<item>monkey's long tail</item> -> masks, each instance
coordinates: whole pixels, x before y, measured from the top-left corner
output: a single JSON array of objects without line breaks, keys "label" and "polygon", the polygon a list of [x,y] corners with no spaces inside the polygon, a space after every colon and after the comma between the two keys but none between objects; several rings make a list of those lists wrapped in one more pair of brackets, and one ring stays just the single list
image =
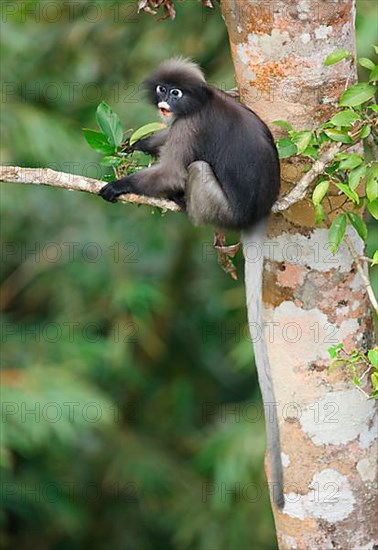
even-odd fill
[{"label": "monkey's long tail", "polygon": [[275,397],[264,331],[263,318],[262,282],[264,255],[264,244],[267,232],[267,219],[264,219],[255,226],[243,233],[242,238],[245,263],[245,278],[248,318],[252,338],[256,335],[253,344],[258,376],[265,412],[265,418],[268,454],[271,473],[271,497],[277,508],[283,508],[284,504],[283,481],[283,471],[281,458],[278,416],[275,404]]}]

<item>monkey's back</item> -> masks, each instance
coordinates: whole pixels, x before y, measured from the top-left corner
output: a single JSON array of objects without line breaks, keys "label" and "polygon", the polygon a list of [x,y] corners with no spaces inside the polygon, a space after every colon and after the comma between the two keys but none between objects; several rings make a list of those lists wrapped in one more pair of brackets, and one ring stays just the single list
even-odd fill
[{"label": "monkey's back", "polygon": [[194,155],[196,160],[203,160],[210,164],[222,188],[235,212],[237,221],[236,228],[243,229],[252,225],[267,215],[278,196],[280,184],[280,169],[277,151],[270,131],[265,123],[252,111],[217,89],[213,89],[213,94],[211,99],[198,114],[198,130]]}]

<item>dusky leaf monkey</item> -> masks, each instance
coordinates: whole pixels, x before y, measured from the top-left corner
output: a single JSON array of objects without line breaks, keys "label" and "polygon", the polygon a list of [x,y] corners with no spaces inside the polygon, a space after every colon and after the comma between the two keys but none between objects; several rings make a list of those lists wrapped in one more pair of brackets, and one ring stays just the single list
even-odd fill
[{"label": "dusky leaf monkey", "polygon": [[[266,124],[252,111],[225,93],[207,83],[200,68],[189,60],[178,58],[163,62],[144,83],[150,99],[158,108],[161,116],[167,124],[167,128],[137,142],[133,148],[159,157],[158,162],[152,166],[107,184],[100,191],[100,195],[107,201],[116,202],[119,194],[132,193],[171,199],[181,206],[195,225],[210,224],[220,228],[243,230],[244,251],[251,240],[262,245],[266,232],[266,220],[279,193],[280,183],[280,168],[277,151],[272,135]],[[262,256],[253,267],[256,284],[247,297],[249,323],[259,323],[262,335],[254,344],[260,387],[265,405],[272,405],[275,401],[269,362],[262,327],[262,297],[261,284],[263,261]],[[276,416],[266,420],[267,436],[273,486],[273,500],[278,507],[284,506],[282,465],[281,460],[278,420]]]}]

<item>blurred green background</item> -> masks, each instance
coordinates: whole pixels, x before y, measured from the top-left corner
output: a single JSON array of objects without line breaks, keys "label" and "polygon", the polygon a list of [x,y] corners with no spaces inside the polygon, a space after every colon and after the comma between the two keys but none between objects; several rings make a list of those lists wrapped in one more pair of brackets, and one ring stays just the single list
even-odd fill
[{"label": "blurred green background", "polygon": [[[149,208],[108,204],[94,196],[48,188],[1,185],[2,242],[2,420],[1,469],[2,478],[1,543],[3,548],[147,550],[151,549],[240,550],[277,548],[263,468],[265,441],[259,394],[250,343],[245,329],[246,317],[242,279],[236,284],[219,269],[211,248],[212,231],[194,229],[183,215],[153,213]],[[99,156],[89,149],[83,139],[81,127],[95,127],[95,109],[102,99],[109,103],[128,127],[135,128],[157,117],[140,94],[139,83],[160,60],[179,54],[190,56],[202,65],[211,82],[227,89],[234,85],[227,34],[217,6],[211,12],[192,0],[177,5],[177,19],[160,22],[146,13],[137,14],[135,2],[2,2],[2,90],[1,163],[41,166],[100,178]],[[370,56],[375,37],[377,4],[369,0],[359,0],[357,18],[359,55]]]}]

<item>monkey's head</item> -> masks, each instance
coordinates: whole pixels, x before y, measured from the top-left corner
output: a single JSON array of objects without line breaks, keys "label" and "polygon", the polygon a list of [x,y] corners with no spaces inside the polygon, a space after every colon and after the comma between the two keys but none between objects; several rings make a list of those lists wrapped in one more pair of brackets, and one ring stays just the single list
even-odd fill
[{"label": "monkey's head", "polygon": [[150,77],[144,82],[149,98],[153,104],[157,106],[162,117],[169,124],[176,118],[191,115],[197,112],[204,106],[211,96],[211,89],[207,84],[200,68],[194,63],[189,60],[181,58],[175,58],[164,62],[154,70]]}]

